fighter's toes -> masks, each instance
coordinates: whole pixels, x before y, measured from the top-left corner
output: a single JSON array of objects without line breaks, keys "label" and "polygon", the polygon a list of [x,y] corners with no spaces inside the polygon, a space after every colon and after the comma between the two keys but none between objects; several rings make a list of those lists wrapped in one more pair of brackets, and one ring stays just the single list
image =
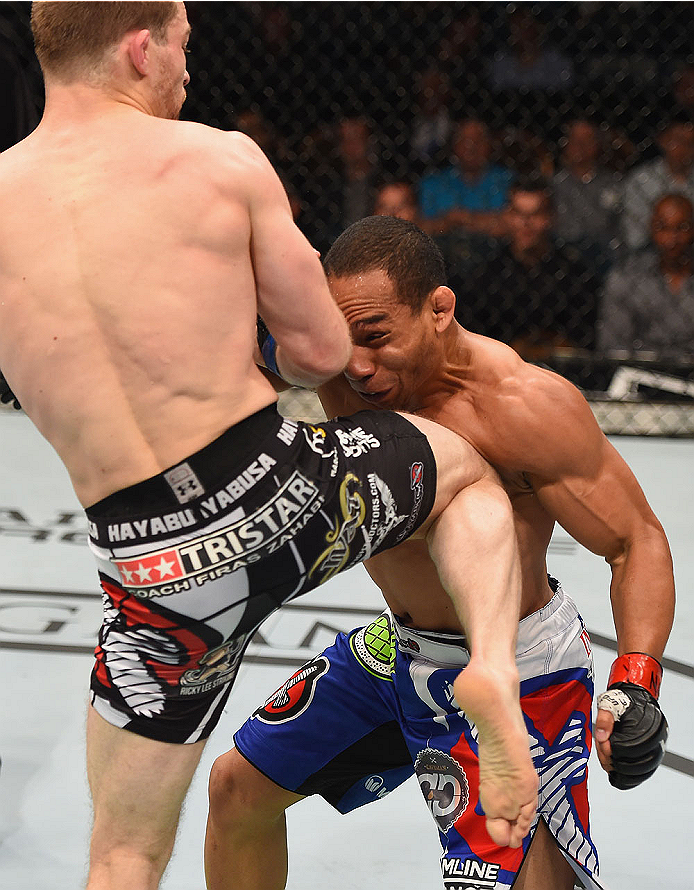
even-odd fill
[{"label": "fighter's toes", "polygon": [[486,826],[489,836],[497,845],[515,848],[520,847],[531,828],[536,812],[536,796],[532,800],[520,806],[517,817],[511,819],[500,816],[486,816]]}]

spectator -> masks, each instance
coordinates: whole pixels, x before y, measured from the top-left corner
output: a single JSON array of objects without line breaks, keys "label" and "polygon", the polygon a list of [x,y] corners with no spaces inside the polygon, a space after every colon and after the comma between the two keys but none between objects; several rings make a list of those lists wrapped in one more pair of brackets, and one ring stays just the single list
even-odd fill
[{"label": "spectator", "polygon": [[477,4],[459,3],[448,6],[450,17],[434,50],[434,54],[439,65],[450,77],[454,117],[459,117],[462,109],[469,113],[482,114],[489,106],[490,95],[486,82],[486,72],[495,30],[483,21]]},{"label": "spectator", "polygon": [[447,75],[435,67],[422,73],[418,79],[415,89],[415,114],[412,126],[412,134],[410,142],[412,163],[419,173],[433,166],[439,165],[444,160],[450,141],[453,125],[449,109],[450,97],[450,83]]},{"label": "spectator", "polygon": [[651,250],[631,257],[622,265],[613,269],[608,276],[601,306],[599,330],[599,347],[605,351],[624,350],[630,353],[645,351],[657,352],[663,358],[694,361],[694,215],[692,201],[680,194],[668,194],[656,201],[651,220]]},{"label": "spectator", "polygon": [[694,200],[694,119],[687,112],[679,112],[671,117],[663,129],[658,141],[663,156],[641,164],[630,173],[625,182],[622,220],[625,242],[630,249],[639,249],[647,245],[649,238],[649,225],[654,203],[665,194],[678,193],[686,195],[690,200]]},{"label": "spectator", "polygon": [[301,195],[303,212],[301,228],[316,249],[324,254],[341,232],[352,223],[370,214],[373,204],[375,183],[379,173],[378,158],[369,121],[358,113],[341,117],[332,128],[316,130],[306,141],[306,179],[296,183]]},{"label": "spectator", "polygon": [[581,242],[584,249],[606,254],[609,249],[615,249],[618,243],[620,186],[617,175],[606,170],[601,164],[602,150],[600,132],[595,124],[589,120],[580,118],[571,122],[566,128],[560,168],[553,179],[556,213],[555,234],[567,242]]},{"label": "spectator", "polygon": [[513,9],[508,18],[509,36],[507,50],[496,53],[489,67],[489,85],[495,90],[516,90],[520,89],[541,90],[562,90],[572,85],[574,75],[571,60],[556,48],[548,45],[544,38],[542,25],[531,4],[524,4]]},{"label": "spectator", "polygon": [[422,228],[428,233],[434,235],[444,234],[460,228],[468,232],[497,236],[505,230],[502,209],[505,204],[508,189],[512,176],[508,170],[490,162],[492,151],[492,143],[488,127],[481,120],[471,118],[456,124],[453,148],[455,163],[445,169],[423,176],[420,185],[420,208],[422,219]]},{"label": "spectator", "polygon": [[545,180],[530,179],[515,181],[509,193],[508,221],[509,239],[501,243],[496,253],[484,261],[470,274],[451,284],[460,297],[455,315],[464,327],[509,343],[526,359],[535,360],[546,356],[557,348],[587,348],[593,345],[598,284],[596,275],[570,245],[559,245],[552,237],[554,217],[551,191]]},{"label": "spectator", "polygon": [[297,191],[291,182],[284,176],[279,176],[285,190],[294,222],[301,228],[303,221],[302,216],[303,204]]},{"label": "spectator", "polygon": [[246,108],[237,113],[235,122],[237,130],[244,133],[254,140],[275,167],[284,170],[288,165],[288,151],[283,141],[278,135],[273,126],[257,108]]},{"label": "spectator", "polygon": [[259,28],[264,48],[271,58],[276,59],[285,56],[292,39],[293,23],[290,10],[285,3],[277,2],[265,2],[254,7],[253,12],[257,14]]},{"label": "spectator", "polygon": [[694,64],[686,64],[677,69],[673,75],[672,82],[672,91],[675,102],[679,108],[686,109],[690,114],[694,112]]},{"label": "spectator", "polygon": [[[635,143],[624,128],[606,125],[602,124],[600,138],[602,151],[601,158],[601,164],[606,171],[617,175],[620,180],[625,176],[640,159]],[[621,187],[619,203],[621,208]]]},{"label": "spectator", "polygon": [[409,182],[403,181],[394,181],[383,184],[377,189],[374,204],[373,215],[380,216],[392,216],[419,224],[419,214],[415,190]]},{"label": "spectator", "polygon": [[554,160],[553,155],[543,137],[538,133],[526,127],[511,126],[504,126],[498,133],[500,146],[499,151],[501,163],[512,172],[514,179],[532,177],[550,180],[554,174]]},{"label": "spectator", "polygon": [[373,199],[374,178],[376,171],[376,157],[372,143],[372,135],[370,126],[366,118],[359,116],[343,117],[338,123],[337,138],[337,150],[341,173],[340,201],[341,209],[340,229],[344,229],[356,221],[363,218],[369,214]]}]

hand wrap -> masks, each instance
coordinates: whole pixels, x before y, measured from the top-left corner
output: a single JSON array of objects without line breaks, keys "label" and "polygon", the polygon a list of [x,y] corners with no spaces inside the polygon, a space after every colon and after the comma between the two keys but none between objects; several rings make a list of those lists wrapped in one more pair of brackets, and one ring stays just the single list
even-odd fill
[{"label": "hand wrap", "polygon": [[607,691],[600,694],[597,699],[597,707],[611,712],[616,722],[610,738],[612,762],[612,769],[609,774],[610,785],[622,790],[635,787],[653,774],[663,759],[668,732],[667,722],[657,702],[662,676],[662,667],[653,657],[640,653],[628,653],[614,661],[610,674]]},{"label": "hand wrap", "polygon": [[21,406],[19,401],[11,389],[6,379],[0,370],[0,402],[4,404],[9,404],[11,403],[15,410],[21,410]]},{"label": "hand wrap", "polygon": [[277,365],[276,356],[277,344],[261,317],[257,315],[257,340],[266,368],[278,376],[282,376],[279,371]]}]

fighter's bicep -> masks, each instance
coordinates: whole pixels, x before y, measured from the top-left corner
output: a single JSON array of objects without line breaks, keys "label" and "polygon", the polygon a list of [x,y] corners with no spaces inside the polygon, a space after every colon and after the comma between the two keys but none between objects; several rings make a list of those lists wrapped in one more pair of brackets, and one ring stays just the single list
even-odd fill
[{"label": "fighter's bicep", "polygon": [[272,334],[276,334],[272,327],[282,323],[291,325],[297,313],[293,311],[295,302],[303,304],[305,293],[319,288],[323,297],[328,292],[319,260],[306,238],[295,224],[285,189],[278,175],[263,152],[252,140],[240,133],[228,134],[228,146],[232,150],[233,162],[229,164],[231,189],[235,199],[244,202],[248,214],[250,237],[249,246],[259,311]]},{"label": "fighter's bicep", "polygon": [[250,247],[256,285],[259,311],[270,329],[275,315],[289,321],[292,316],[287,313],[287,308],[292,305],[293,300],[304,296],[318,285],[327,291],[320,263],[309,243],[293,221],[287,198],[282,186],[272,170],[265,175],[258,184],[250,207],[251,233]]}]

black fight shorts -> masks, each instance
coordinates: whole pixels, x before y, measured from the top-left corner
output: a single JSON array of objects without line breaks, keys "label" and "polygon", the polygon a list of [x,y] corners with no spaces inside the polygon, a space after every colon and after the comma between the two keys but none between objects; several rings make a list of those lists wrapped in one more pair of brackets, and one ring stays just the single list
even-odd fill
[{"label": "black fight shorts", "polygon": [[206,738],[219,720],[247,642],[264,619],[279,606],[329,580],[333,575],[403,541],[423,523],[432,508],[436,490],[436,466],[427,440],[411,423],[393,412],[366,412],[317,425],[283,419],[272,405],[236,425],[208,446],[163,473],[114,494],[87,509],[90,548],[98,562],[105,611],[91,679],[91,704],[110,723],[156,740],[187,744]]}]

